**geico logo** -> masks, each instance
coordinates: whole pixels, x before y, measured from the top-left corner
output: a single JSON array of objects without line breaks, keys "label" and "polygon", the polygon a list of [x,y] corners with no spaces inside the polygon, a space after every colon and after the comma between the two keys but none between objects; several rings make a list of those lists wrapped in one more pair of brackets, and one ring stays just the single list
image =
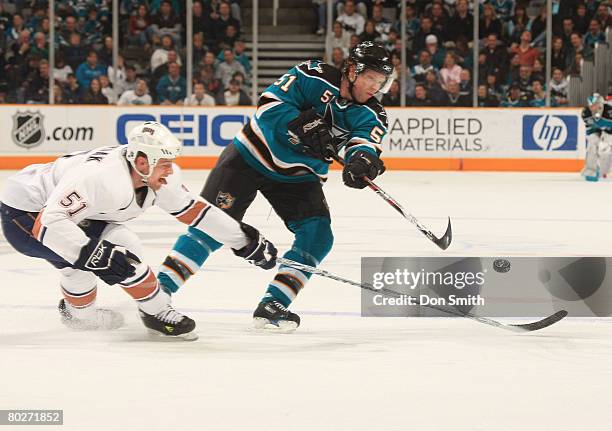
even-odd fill
[{"label": "geico logo", "polygon": [[162,114],[158,116],[142,113],[131,113],[118,116],[116,127],[116,138],[119,144],[126,144],[129,131],[139,123],[147,121],[158,121],[165,126],[182,141],[184,146],[208,146],[210,141],[212,145],[225,147],[231,143],[235,135],[250,118],[245,115],[213,115],[203,114],[199,115],[185,114]]}]

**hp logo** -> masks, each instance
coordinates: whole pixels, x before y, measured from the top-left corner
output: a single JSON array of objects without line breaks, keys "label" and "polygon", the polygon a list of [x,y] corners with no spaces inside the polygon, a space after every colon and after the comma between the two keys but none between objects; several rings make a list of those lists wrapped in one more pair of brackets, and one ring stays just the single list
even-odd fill
[{"label": "hp logo", "polygon": [[575,151],[577,148],[577,117],[569,115],[525,115],[523,118],[523,149],[527,150],[546,151]]}]

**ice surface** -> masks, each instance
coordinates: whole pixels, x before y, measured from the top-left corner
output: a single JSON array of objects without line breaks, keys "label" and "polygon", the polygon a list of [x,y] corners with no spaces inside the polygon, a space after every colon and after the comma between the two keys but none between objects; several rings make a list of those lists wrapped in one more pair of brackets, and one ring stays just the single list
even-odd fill
[{"label": "ice surface", "polygon": [[[100,288],[98,304],[123,310],[128,326],[113,333],[72,333],[61,325],[55,308],[59,299],[58,276],[48,263],[20,256],[0,237],[0,277],[2,284],[0,306],[0,409],[64,409],[65,430],[374,430],[610,430],[612,425],[612,320],[569,319],[535,334],[517,335],[462,319],[388,318],[359,318],[360,289],[315,277],[293,304],[304,324],[291,336],[250,332],[250,316],[273,273],[252,268],[223,249],[175,297],[176,307],[196,318],[200,340],[190,343],[149,342],[128,295],[114,287]],[[369,190],[357,191],[344,188],[336,171],[326,186],[337,241],[323,268],[358,280],[360,256],[455,255],[611,255],[612,192],[610,183],[585,183],[573,174],[387,172],[378,183],[435,233],[443,234],[446,215],[453,220],[454,241],[443,253]],[[160,211],[153,210],[129,225],[143,240],[147,260],[158,266],[184,227]],[[245,217],[284,250],[289,246],[291,237],[264,199],[258,199]],[[208,173],[184,170],[187,186],[198,192]],[[11,173],[0,171],[0,184]]]}]

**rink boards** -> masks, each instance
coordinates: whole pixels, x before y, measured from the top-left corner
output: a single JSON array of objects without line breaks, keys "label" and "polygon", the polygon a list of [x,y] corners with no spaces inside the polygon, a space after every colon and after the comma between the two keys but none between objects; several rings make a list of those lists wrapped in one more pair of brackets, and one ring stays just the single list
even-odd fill
[{"label": "rink boards", "polygon": [[[383,157],[388,168],[403,170],[542,171],[577,172],[581,167],[586,147],[585,130],[578,108],[553,109],[503,108],[388,108],[388,133],[383,142]],[[139,122],[151,120],[159,121],[168,126],[184,143],[184,155],[178,162],[184,168],[206,169],[212,167],[220,153],[255,112],[255,107],[216,107],[212,108],[151,106],[135,106],[125,107],[90,105],[1,105],[0,110],[0,169],[16,169],[35,162],[47,162],[64,153],[126,143],[126,134]]]}]

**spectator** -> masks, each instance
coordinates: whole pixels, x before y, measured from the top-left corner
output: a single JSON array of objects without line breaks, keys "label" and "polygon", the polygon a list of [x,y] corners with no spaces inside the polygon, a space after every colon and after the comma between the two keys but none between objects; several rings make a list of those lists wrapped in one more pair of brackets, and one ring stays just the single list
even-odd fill
[{"label": "spectator", "polygon": [[432,20],[432,28],[436,35],[442,40],[443,40],[442,36],[445,34],[448,28],[448,20],[440,0],[437,0],[432,4],[430,9],[429,14]]},{"label": "spectator", "polygon": [[551,98],[555,100],[555,106],[567,106],[569,101],[568,100],[568,82],[565,78],[561,69],[558,68],[553,70],[552,78],[550,82]]},{"label": "spectator", "polygon": [[26,103],[48,103],[49,97],[49,63],[45,60],[40,60],[39,67],[27,80],[25,86],[25,97]]},{"label": "spectator", "polygon": [[218,48],[221,50],[232,49],[236,40],[237,40],[238,36],[237,28],[233,25],[227,25],[225,29],[225,33],[219,38],[218,43]]},{"label": "spectator", "polygon": [[53,94],[54,104],[58,105],[61,104],[65,104],[66,102],[64,99],[63,91],[61,85],[57,83],[56,82],[53,86]]},{"label": "spectator", "polygon": [[586,7],[584,3],[579,3],[576,9],[576,13],[573,19],[575,30],[581,35],[585,34],[588,30],[589,26],[589,19],[587,15],[587,11]]},{"label": "spectator", "polygon": [[[87,89],[91,90],[91,85],[90,87],[91,80],[107,73],[107,67],[104,65],[98,64],[98,56],[95,50],[90,50],[87,57],[86,61],[79,66],[76,71],[76,76],[79,82],[79,86],[83,89]],[[97,85],[100,86],[99,81],[98,81]]]},{"label": "spectator", "polygon": [[375,27],[375,31],[379,33],[381,42],[387,41],[389,33],[391,29],[392,25],[383,15],[383,8],[382,4],[375,4],[372,8],[372,17],[371,19]]},{"label": "spectator", "polygon": [[[129,20],[128,35],[128,40],[130,44],[144,47],[148,43],[147,30],[151,23],[148,7],[146,3],[142,3],[138,5],[136,14],[130,16]],[[195,28],[196,17],[194,15],[194,30]],[[194,9],[196,4],[200,3],[194,3]]]},{"label": "spectator", "polygon": [[589,26],[589,32],[585,34],[583,42],[585,46],[592,50],[594,49],[595,43],[605,43],[605,34],[601,31],[601,27],[600,22],[596,19],[591,19]]},{"label": "spectator", "polygon": [[101,89],[101,93],[107,98],[108,102],[108,104],[115,104],[117,99],[116,99],[114,91],[112,87],[111,86],[109,79],[107,75],[101,75],[99,78]]},{"label": "spectator", "polygon": [[516,83],[510,86],[508,93],[508,97],[500,103],[500,107],[510,107],[514,108],[519,107],[524,107],[526,106],[521,99],[521,92],[520,88]]},{"label": "spectator", "polygon": [[478,85],[478,107],[499,107],[499,100],[492,95],[488,93],[486,85]]},{"label": "spectator", "polygon": [[469,11],[468,0],[457,0],[455,14],[450,19],[446,31],[446,39],[455,41],[461,37],[465,38],[466,41],[472,39],[473,31],[473,16]]},{"label": "spectator", "polygon": [[137,84],[138,79],[137,78],[136,70],[133,66],[129,65],[125,67],[125,77],[118,76],[117,82],[113,82],[113,75],[110,70],[112,68],[109,68],[109,77],[113,86],[117,87],[117,94],[121,95],[126,91],[130,90],[134,90]]},{"label": "spectator", "polygon": [[567,58],[567,53],[561,37],[557,36],[552,38],[552,43],[551,64],[553,69],[558,68],[564,70],[568,67]]},{"label": "spectator", "polygon": [[532,78],[532,68],[528,66],[522,65],[524,66],[520,66],[519,73],[519,80],[514,84],[519,86],[521,93],[521,97],[525,98],[529,100],[533,97]]},{"label": "spectator", "polygon": [[148,92],[148,87],[146,81],[143,79],[137,79],[134,89],[126,90],[121,96],[118,102],[118,105],[152,105],[152,99]]},{"label": "spectator", "polygon": [[[168,35],[166,35],[161,38],[161,46],[155,50],[151,58],[151,71],[155,74],[156,69],[163,64],[168,62],[168,55],[169,51],[174,50],[174,45],[172,37]],[[175,61],[180,65],[182,64],[178,55]]]},{"label": "spectator", "polygon": [[582,39],[578,33],[574,32],[571,36],[570,41],[571,45],[568,52],[569,62],[569,68],[572,68],[575,62],[576,54],[581,54],[583,58],[590,58],[591,52],[589,48],[584,46]]},{"label": "spectator", "polygon": [[564,18],[562,22],[562,30],[560,36],[562,38],[564,47],[567,47],[571,45],[571,36],[573,32],[574,34],[574,24],[571,18],[567,17],[569,18]]},{"label": "spectator", "polygon": [[364,26],[364,30],[359,36],[361,41],[381,42],[381,35],[376,30],[374,22],[372,20],[368,20]]},{"label": "spectator", "polygon": [[485,47],[482,52],[485,56],[485,71],[487,72],[494,69],[498,69],[500,75],[505,76],[508,69],[508,58],[507,51],[503,46],[499,45],[497,35],[493,34],[487,35]]},{"label": "spectator", "polygon": [[214,20],[213,19],[214,37],[215,41],[217,44],[223,39],[226,34],[226,30],[228,26],[234,26],[237,35],[241,34],[240,33],[240,24],[238,20],[231,16],[231,9],[230,4],[224,1],[219,4],[219,11]]},{"label": "spectator", "polygon": [[75,104],[80,102],[80,96],[81,90],[79,86],[78,81],[75,74],[69,74],[67,78],[67,82],[64,86],[63,99],[64,97],[65,102],[71,104]]},{"label": "spectator", "polygon": [[601,2],[597,8],[597,11],[594,17],[599,21],[601,29],[605,29],[608,27],[612,27],[612,16],[609,9],[610,6],[605,4],[605,2]]},{"label": "spectator", "polygon": [[224,87],[228,86],[233,74],[238,71],[246,75],[246,72],[243,66],[239,62],[235,61],[234,54],[229,48],[224,51],[224,61],[219,64],[216,70],[216,78],[221,80]]},{"label": "spectator", "polygon": [[[234,56],[234,60],[238,62],[243,66],[245,70],[247,75],[249,75],[251,70],[251,64],[249,59],[245,51],[246,48],[244,40],[239,39],[235,41],[233,50]],[[221,63],[225,60],[224,54],[226,50],[222,50],[219,54],[217,58]]]},{"label": "spectator", "polygon": [[216,95],[219,91],[221,87],[221,82],[217,79],[214,78],[214,68],[209,65],[205,65],[200,69],[199,74],[198,81],[205,85],[205,89],[209,94]]},{"label": "spectator", "polygon": [[582,53],[580,52],[576,52],[574,56],[574,60],[570,66],[568,73],[572,76],[579,76],[581,75],[582,67],[584,61],[584,57]]},{"label": "spectator", "polygon": [[545,42],[545,32],[547,24],[547,14],[546,5],[541,6],[539,15],[532,20],[530,24],[530,30],[533,41],[531,46],[543,46]]},{"label": "spectator", "polygon": [[339,48],[343,50],[345,55],[348,55],[350,43],[351,34],[343,29],[341,22],[336,21],[333,25],[333,30],[332,34],[328,36],[330,40],[330,45],[332,49]]},{"label": "spectator", "polygon": [[204,44],[204,34],[201,32],[193,34],[193,62],[194,66],[198,64],[204,57],[207,52],[209,51],[209,47]]},{"label": "spectator", "polygon": [[431,106],[432,104],[431,100],[427,97],[427,93],[424,86],[421,84],[417,84],[415,88],[415,96],[409,100],[408,105],[415,107],[422,107]]},{"label": "spectator", "polygon": [[170,36],[175,45],[180,42],[181,23],[178,17],[174,14],[171,2],[167,0],[162,0],[158,13],[153,16],[151,25],[148,29],[150,39],[157,38],[161,38],[164,36]]},{"label": "spectator", "polygon": [[350,42],[349,51],[353,48],[358,44],[360,43],[360,37],[355,34],[351,34],[350,38]]},{"label": "spectator", "polygon": [[489,3],[484,3],[483,9],[482,18],[480,18],[479,27],[479,39],[484,39],[490,34],[495,34],[499,36],[502,34],[502,27],[501,23],[496,16],[494,7]]},{"label": "spectator", "polygon": [[247,106],[252,104],[252,102],[248,95],[242,90],[240,88],[240,83],[236,80],[232,79],[229,83],[227,90],[219,94],[217,104],[221,105],[234,106]]},{"label": "spectator", "polygon": [[204,84],[200,83],[194,83],[194,94],[189,97],[185,99],[184,106],[215,106],[215,102],[214,98],[205,92],[205,88]]},{"label": "spectator", "polygon": [[491,4],[493,5],[495,12],[497,16],[502,22],[506,22],[510,20],[512,15],[512,10],[514,7],[515,0],[491,0]]},{"label": "spectator", "polygon": [[486,77],[487,92],[488,96],[495,98],[500,102],[503,96],[503,91],[501,86],[495,73],[489,73]]},{"label": "spectator", "polygon": [[59,41],[61,46],[68,46],[70,43],[70,39],[73,33],[78,33],[77,24],[77,19],[73,16],[66,16],[59,32]]},{"label": "spectator", "polygon": [[123,56],[119,54],[117,58],[117,74],[116,72],[117,77],[115,79],[115,72],[111,64],[107,69],[107,75],[113,87],[119,84],[118,89],[119,96],[123,90],[122,87],[125,82],[126,78],[126,72],[127,74],[125,63]]},{"label": "spectator", "polygon": [[158,82],[156,92],[159,103],[163,105],[168,105],[172,104],[176,105],[180,105],[186,97],[186,85],[185,78],[180,75],[180,67],[177,62],[168,63],[168,74],[163,76]]},{"label": "spectator", "polygon": [[342,70],[344,63],[345,56],[344,51],[340,48],[333,48],[332,53],[332,66],[336,68],[337,70],[342,71]]},{"label": "spectator", "polygon": [[85,48],[81,42],[81,35],[75,32],[70,35],[69,40],[69,45],[62,47],[61,51],[64,55],[69,66],[75,71],[81,63],[86,59],[87,52]]},{"label": "spectator", "polygon": [[68,80],[68,75],[74,72],[72,68],[65,62],[65,58],[63,54],[59,53],[55,58],[55,66],[53,72],[53,78],[61,84],[66,84]]},{"label": "spectator", "polygon": [[317,23],[317,29],[315,33],[316,35],[321,36],[325,34],[327,22],[327,15],[326,0],[312,0],[312,4],[316,11]]},{"label": "spectator", "polygon": [[[529,102],[529,106],[534,107],[546,107],[546,92],[543,87],[541,82],[538,80],[534,80],[532,86],[533,84],[533,97]],[[553,101],[551,98],[551,105],[554,106]]]},{"label": "spectator", "polygon": [[538,80],[542,83],[545,82],[545,74],[544,65],[541,59],[537,58],[534,62],[534,65],[531,72],[531,81]]},{"label": "spectator", "polygon": [[358,35],[362,33],[364,29],[365,24],[365,20],[363,16],[355,11],[355,2],[352,0],[346,0],[343,13],[338,15],[337,21],[341,23],[344,29],[349,33]]},{"label": "spectator", "polygon": [[[407,2],[406,7],[405,19],[406,23],[406,31],[408,39],[413,39],[418,32],[421,27],[421,22],[416,13],[415,6]],[[401,33],[401,24],[400,20],[397,20],[395,27],[396,32],[399,34]],[[431,19],[430,22],[430,29],[431,27]],[[415,49],[413,45],[414,50]]]},{"label": "spectator", "polygon": [[98,58],[101,63],[107,65],[113,65],[113,40],[111,36],[106,36],[103,40],[103,44],[102,48],[98,52]]},{"label": "spectator", "polygon": [[444,90],[441,86],[437,75],[435,71],[429,70],[425,75],[424,87],[432,106],[441,106],[444,102],[445,98],[445,94]]},{"label": "spectator", "polygon": [[6,37],[8,42],[10,42],[19,39],[22,32],[26,30],[24,19],[20,13],[14,13],[12,20],[12,24],[6,31]]},{"label": "spectator", "polygon": [[437,68],[431,64],[431,54],[425,50],[420,53],[419,57],[419,61],[412,69],[412,75],[417,83],[422,83],[425,79],[425,75],[429,70],[434,71],[437,75]]},{"label": "spectator", "polygon": [[472,103],[468,96],[460,93],[460,88],[458,83],[450,80],[446,94],[446,100],[444,100],[443,106],[458,107],[467,107],[472,106]]},{"label": "spectator", "polygon": [[472,101],[472,86],[471,73],[469,69],[463,68],[460,72],[459,87],[461,95],[466,95]]},{"label": "spectator", "polygon": [[443,90],[447,90],[449,82],[459,82],[460,78],[461,68],[460,66],[456,64],[456,59],[453,53],[447,53],[444,60],[444,66],[440,70],[440,79]]},{"label": "spectator", "polygon": [[436,36],[437,41],[437,37],[434,32],[432,27],[433,25],[431,18],[427,16],[422,16],[420,20],[420,27],[418,31],[415,35],[413,42],[413,50],[418,52],[426,48],[426,39],[430,36]]},{"label": "spectator", "polygon": [[[393,28],[389,31],[387,39],[384,44],[385,49],[390,52],[394,51],[396,43],[399,39],[399,35],[397,31]],[[400,47],[400,51],[401,53],[401,49]],[[348,50],[347,48],[347,52],[348,54]]]},{"label": "spectator", "polygon": [[245,75],[240,72],[236,72],[232,75],[232,79],[238,81],[240,88],[245,91],[245,93],[249,90],[246,86],[246,80]]},{"label": "spectator", "polygon": [[36,55],[42,58],[49,58],[49,52],[48,45],[45,35],[41,32],[39,32],[34,35],[34,42],[31,48],[30,52],[32,55]]},{"label": "spectator", "polygon": [[540,54],[539,50],[531,46],[531,33],[528,31],[524,31],[521,35],[521,39],[520,44],[514,44],[511,48],[512,53],[519,56],[519,62],[520,66],[525,65],[532,67],[535,60]]},{"label": "spectator", "polygon": [[102,23],[98,18],[98,13],[95,8],[91,8],[89,11],[87,20],[83,26],[83,32],[85,37],[85,41],[88,46],[95,45],[99,44],[102,40],[102,35],[104,31]]},{"label": "spectator", "polygon": [[[161,65],[156,68],[151,78],[151,84],[154,89],[161,78],[161,77],[167,74],[169,69],[168,65],[173,62],[175,62],[181,66],[176,50],[169,50],[167,54],[167,61]],[[213,53],[207,53],[205,59],[207,55]]]},{"label": "spectator", "polygon": [[382,102],[383,106],[400,106],[400,86],[398,80],[393,80],[388,93],[384,94],[382,98]]},{"label": "spectator", "polygon": [[511,44],[517,43],[517,45],[520,41],[521,36],[524,31],[528,30],[529,24],[529,18],[524,7],[518,4],[515,9],[514,15],[508,23],[508,39]]},{"label": "spectator", "polygon": [[97,104],[106,105],[109,103],[107,98],[102,94],[100,82],[98,78],[94,76],[89,82],[89,89],[85,92],[81,98],[80,103],[85,104]]},{"label": "spectator", "polygon": [[[370,0],[351,0],[354,5],[354,9],[356,9],[357,13],[364,17],[364,18],[368,16],[367,9],[368,4],[371,3]],[[336,0],[336,15],[339,16],[343,14],[345,10],[347,1],[345,0]]]},{"label": "spectator", "polygon": [[439,47],[437,35],[431,34],[425,39],[426,45],[426,49],[431,55],[432,60],[432,64],[439,70],[443,65],[446,52],[444,48]]}]

